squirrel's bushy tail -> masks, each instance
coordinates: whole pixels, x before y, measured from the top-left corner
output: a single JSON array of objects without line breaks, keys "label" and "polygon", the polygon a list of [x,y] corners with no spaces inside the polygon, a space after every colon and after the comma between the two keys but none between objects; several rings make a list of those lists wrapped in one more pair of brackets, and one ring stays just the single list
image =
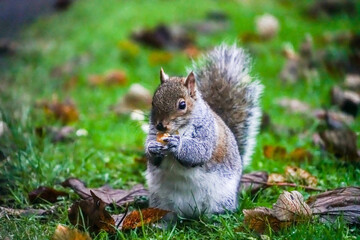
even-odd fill
[{"label": "squirrel's bushy tail", "polygon": [[260,122],[261,112],[259,105],[259,99],[263,89],[263,85],[258,81],[252,79],[249,75],[249,65],[250,59],[243,49],[238,48],[236,45],[228,46],[224,44],[216,48],[206,55],[198,62],[193,64],[195,74],[197,81],[197,86],[203,98],[209,105],[223,120],[234,134],[239,147],[239,151],[242,157],[244,165],[248,164],[252,155],[256,136]]}]

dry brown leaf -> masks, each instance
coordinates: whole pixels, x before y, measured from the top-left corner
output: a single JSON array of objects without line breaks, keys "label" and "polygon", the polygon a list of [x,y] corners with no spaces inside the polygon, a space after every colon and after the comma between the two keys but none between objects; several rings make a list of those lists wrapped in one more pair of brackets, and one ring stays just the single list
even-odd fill
[{"label": "dry brown leaf", "polygon": [[88,77],[88,81],[90,85],[95,86],[103,85],[112,86],[116,85],[123,86],[127,83],[127,77],[125,72],[120,70],[114,70],[110,71],[106,74],[104,76],[100,75],[91,75]]},{"label": "dry brown leaf", "polygon": [[244,215],[244,224],[250,228],[252,230],[257,232],[258,233],[262,234],[268,231],[269,227],[274,231],[278,231],[281,229],[285,228],[291,224],[291,222],[281,221],[275,216],[273,210],[268,208],[262,207],[258,207],[258,208],[247,210],[243,210]]},{"label": "dry brown leaf", "polygon": [[190,45],[188,46],[183,50],[185,54],[186,54],[188,58],[192,59],[196,59],[201,53],[201,51],[194,45]]},{"label": "dry brown leaf", "polygon": [[332,88],[331,93],[331,99],[332,103],[338,106],[339,106],[342,111],[355,117],[356,117],[359,111],[360,105],[360,96],[358,93],[351,91],[344,91],[339,88],[339,87],[336,86]]},{"label": "dry brown leaf", "polygon": [[127,114],[137,109],[145,110],[149,110],[151,107],[152,97],[149,91],[141,85],[139,84],[133,84],[128,91],[119,101],[116,105],[112,107],[112,110],[116,112],[118,114]]},{"label": "dry brown leaf", "polygon": [[193,43],[193,40],[187,29],[179,25],[167,25],[161,24],[152,29],[140,29],[132,34],[132,39],[142,44],[160,49],[182,49],[189,45]]},{"label": "dry brown leaf", "polygon": [[348,114],[340,112],[334,111],[329,111],[321,109],[319,109],[313,111],[313,115],[317,118],[321,120],[325,120],[327,124],[330,129],[342,129],[347,127],[343,124],[348,125],[354,122],[354,117]]},{"label": "dry brown leaf", "polygon": [[294,113],[298,113],[309,114],[311,109],[309,105],[306,103],[300,101],[300,100],[288,98],[284,97],[286,98],[281,98],[276,100],[276,103],[280,106],[288,110],[289,112]]},{"label": "dry brown leaf", "polygon": [[312,159],[312,154],[305,149],[303,148],[297,148],[290,153],[287,156],[288,159],[297,161],[310,160]]},{"label": "dry brown leaf", "polygon": [[273,206],[274,215],[281,221],[292,221],[290,222],[301,221],[306,220],[311,218],[312,214],[312,212],[309,206],[305,203],[302,195],[298,191],[294,191],[290,192],[284,191],[279,197],[277,201]]},{"label": "dry brown leaf", "polygon": [[146,208],[148,209],[143,209],[139,211],[136,210],[128,214],[125,218],[122,225],[122,230],[134,229],[143,225],[152,223],[156,222],[164,217],[169,211],[161,209],[155,208]]},{"label": "dry brown leaf", "polygon": [[244,224],[248,226],[251,229],[261,234],[265,232],[270,228],[275,231],[282,229],[294,224],[310,219],[312,215],[311,209],[309,207],[304,201],[302,196],[298,191],[286,192],[286,191],[280,195],[277,201],[274,205],[272,209],[261,207],[249,210],[243,210],[244,216]]},{"label": "dry brown leaf", "polygon": [[121,40],[123,41],[119,41],[117,46],[123,55],[128,58],[134,58],[139,55],[140,51],[140,49],[138,45],[130,41],[126,40]]},{"label": "dry brown leaf", "polygon": [[70,178],[62,183],[62,186],[72,188],[81,198],[86,199],[92,199],[91,191],[106,204],[111,204],[113,203],[119,206],[123,206],[124,204],[133,202],[136,196],[148,196],[148,191],[141,185],[135,185],[131,190],[113,189],[106,185],[102,187],[98,188],[87,188],[84,183],[80,180],[75,178]]},{"label": "dry brown leaf", "polygon": [[241,42],[245,44],[255,42],[260,42],[261,40],[259,35],[251,32],[245,32],[240,35],[239,36],[239,40],[240,38]]},{"label": "dry brown leaf", "polygon": [[68,216],[69,220],[73,225],[78,226],[82,230],[88,229],[92,232],[98,233],[102,230],[112,233],[115,232],[115,220],[111,216],[105,209],[106,203],[105,203],[91,191],[90,192],[93,199],[87,200],[82,200],[74,203],[69,210]]},{"label": "dry brown leaf", "polygon": [[360,75],[354,74],[347,74],[345,78],[345,86],[349,89],[353,91],[358,92],[360,91]]},{"label": "dry brown leaf", "polygon": [[71,229],[66,226],[65,226],[58,224],[53,235],[51,239],[54,240],[90,240],[92,239],[89,235],[88,233],[82,232],[76,229]]},{"label": "dry brown leaf", "polygon": [[37,105],[43,108],[45,113],[49,118],[53,118],[54,119],[59,120],[64,124],[65,124],[76,121],[79,119],[79,114],[77,109],[74,103],[69,99],[68,99],[63,102],[58,101],[56,98],[51,101],[40,101]]},{"label": "dry brown leaf", "polygon": [[310,207],[314,215],[319,215],[321,220],[325,221],[329,221],[333,222],[337,218],[341,216],[350,224],[360,224],[360,187],[346,187],[332,190],[316,195],[310,197],[307,201],[307,203]]},{"label": "dry brown leaf", "polygon": [[285,177],[287,181],[294,182],[299,182],[304,185],[314,187],[317,185],[317,179],[308,172],[302,169],[297,167],[287,166],[285,170]]},{"label": "dry brown leaf", "polygon": [[267,180],[268,183],[274,183],[285,182],[286,180],[284,176],[280,174],[275,173],[271,173],[273,174],[270,174]]},{"label": "dry brown leaf", "polygon": [[36,127],[35,130],[36,135],[40,137],[44,137],[46,135],[50,137],[51,141],[51,142],[55,143],[60,142],[65,142],[74,140],[75,134],[75,130],[74,128],[69,126],[57,127],[49,127],[39,126],[41,127]]},{"label": "dry brown leaf", "polygon": [[173,58],[173,56],[172,54],[168,52],[157,51],[155,52],[150,53],[149,58],[148,56],[148,61],[150,65],[154,66],[158,65],[165,64],[169,63]]},{"label": "dry brown leaf", "polygon": [[258,191],[263,188],[265,188],[268,186],[265,184],[268,180],[268,173],[264,171],[260,171],[256,172],[245,174],[242,175],[240,187],[240,191],[249,191],[249,190],[253,193],[257,192]]},{"label": "dry brown leaf", "polygon": [[28,195],[30,203],[49,202],[53,203],[59,200],[57,199],[62,196],[68,196],[68,193],[61,191],[56,190],[52,188],[43,186],[41,186],[36,189],[30,192]]},{"label": "dry brown leaf", "polygon": [[357,136],[353,131],[345,129],[346,130],[326,130],[319,133],[320,139],[317,139],[319,144],[323,147],[329,152],[333,153],[337,158],[342,158],[351,162],[356,162],[360,161],[360,158],[357,147]]},{"label": "dry brown leaf", "polygon": [[287,155],[287,152],[285,148],[280,146],[273,146],[267,145],[263,147],[263,152],[265,157],[271,159],[285,159]]}]

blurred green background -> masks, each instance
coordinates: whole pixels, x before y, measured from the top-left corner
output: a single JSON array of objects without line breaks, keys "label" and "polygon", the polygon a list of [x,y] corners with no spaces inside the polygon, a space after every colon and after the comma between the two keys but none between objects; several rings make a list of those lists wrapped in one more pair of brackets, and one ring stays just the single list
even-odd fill
[{"label": "blurred green background", "polygon": [[[143,155],[143,145],[146,134],[141,128],[147,122],[148,110],[144,110],[145,121],[131,119],[130,114],[120,114],[114,110],[133,83],[140,84],[152,93],[159,83],[159,70],[162,66],[169,75],[186,75],[193,59],[222,43],[236,43],[247,50],[252,58],[252,76],[258,78],[266,87],[260,104],[270,118],[272,125],[265,125],[258,137],[256,149],[251,165],[246,168],[246,172],[258,170],[282,173],[287,165],[296,165],[308,171],[318,179],[318,186],[325,189],[359,184],[360,169],[357,164],[337,160],[333,155],[323,153],[313,142],[313,134],[326,127],[320,119],[308,116],[304,112],[293,115],[277,104],[277,100],[283,96],[306,102],[312,109],[340,110],[331,103],[330,89],[335,86],[343,87],[346,76],[350,74],[359,74],[359,46],[354,39],[359,39],[360,30],[359,1],[340,1],[335,10],[319,3],[324,1],[259,0],[217,1],[211,0],[185,1],[164,1],[76,0],[68,9],[41,16],[21,30],[14,38],[3,45],[1,56],[0,89],[0,118],[3,128],[0,137],[1,165],[0,182],[0,205],[15,208],[30,208],[27,193],[41,185],[52,186],[61,190],[59,183],[71,176],[80,178],[93,188],[108,184],[115,188],[128,188],[138,183],[145,183],[144,172],[147,164],[139,160]],[[214,217],[217,224],[207,221],[179,223],[174,229],[164,230],[148,227],[124,233],[119,232],[115,238],[191,239],[195,238],[206,239],[257,238],[250,230],[237,231],[243,224],[242,208],[250,208],[256,206],[272,206],[282,189],[272,188],[263,191],[256,197],[244,194],[241,198],[241,208],[237,213]],[[14,218],[0,217],[0,236],[12,239],[45,239],[52,235],[58,223],[69,225],[66,209],[76,197],[74,193],[70,198],[57,205],[59,214],[47,218],[27,217]],[[311,223],[270,234],[270,238],[285,239],[357,239],[359,228],[347,226],[341,219],[334,224]],[[284,160],[272,160],[265,157],[262,150],[265,145],[280,145],[291,151],[298,147],[306,149],[313,155],[312,159],[299,162]],[[293,53],[301,59],[297,69],[300,73],[293,82],[280,79],[280,74]],[[53,112],[54,104],[66,102],[76,113],[68,113],[71,121],[63,120]],[[67,124],[75,130],[62,141],[54,141],[59,129]],[[358,134],[360,129],[358,117],[349,122],[349,128]],[[258,27],[258,19],[265,14],[270,14],[274,17]],[[301,50],[309,46],[310,57],[302,55]],[[109,235],[101,233],[97,239],[108,239]],[[117,75],[111,80],[106,76],[114,71]],[[307,197],[308,192],[298,189]],[[31,206],[38,208],[50,206]]]}]

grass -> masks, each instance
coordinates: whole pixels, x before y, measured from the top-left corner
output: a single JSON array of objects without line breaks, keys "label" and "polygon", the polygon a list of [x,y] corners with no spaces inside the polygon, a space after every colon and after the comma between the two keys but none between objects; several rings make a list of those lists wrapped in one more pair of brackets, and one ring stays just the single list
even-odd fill
[{"label": "grass", "polygon": [[[127,91],[130,84],[137,82],[152,91],[157,87],[160,64],[150,65],[147,58],[153,50],[141,46],[140,54],[130,61],[123,58],[123,53],[117,47],[119,41],[126,40],[136,27],[151,27],[161,23],[184,23],[203,19],[208,11],[223,11],[227,13],[231,23],[228,30],[214,35],[198,36],[195,43],[202,48],[209,48],[224,41],[231,43],[238,40],[241,33],[254,32],[256,16],[269,12],[279,19],[281,28],[279,35],[271,41],[244,45],[253,56],[253,75],[258,76],[266,87],[262,100],[262,107],[271,117],[273,122],[295,130],[295,134],[284,133],[276,134],[271,131],[264,131],[259,135],[253,161],[246,171],[265,170],[269,172],[283,172],[286,166],[298,163],[269,160],[263,156],[262,149],[263,145],[281,145],[290,150],[305,146],[314,156],[313,160],[297,164],[317,177],[321,188],[332,188],[359,184],[360,168],[351,164],[337,161],[332,155],[325,155],[312,145],[312,136],[320,122],[306,120],[300,115],[290,115],[275,104],[275,99],[282,96],[297,98],[315,107],[330,107],[329,91],[332,86],[341,82],[344,76],[333,76],[322,70],[317,81],[300,81],[292,86],[280,82],[278,75],[285,61],[281,54],[284,44],[291,43],[297,50],[307,33],[316,38],[329,31],[350,30],[359,31],[360,19],[342,14],[330,18],[310,19],[304,14],[304,7],[312,1],[295,2],[291,1],[211,1],[201,0],[190,3],[186,1],[156,1],[78,0],[68,11],[42,17],[22,32],[19,38],[20,46],[15,56],[8,57],[6,68],[1,70],[0,103],[2,121],[6,122],[11,133],[0,137],[0,149],[8,158],[0,162],[0,205],[18,208],[35,207],[28,202],[27,193],[41,185],[54,186],[60,190],[59,183],[71,176],[78,177],[92,187],[97,187],[107,183],[116,188],[127,188],[137,183],[145,183],[144,173],[146,166],[133,160],[141,155],[145,136],[138,123],[125,116],[119,117],[108,108]],[[179,222],[174,228],[166,230],[146,227],[123,233],[119,232],[114,238],[102,232],[95,239],[117,238],[122,239],[227,239],[258,238],[256,234],[246,229],[242,230],[244,217],[241,210],[258,206],[271,206],[283,189],[268,188],[255,197],[245,194],[241,195],[241,208],[236,212],[190,222]],[[76,128],[86,129],[90,134],[73,142],[53,144],[48,138],[42,139],[35,136],[35,127],[47,125],[61,125],[45,118],[43,112],[34,106],[37,100],[50,99],[55,95],[61,100],[69,97],[74,100],[80,113],[80,120],[72,125]],[[57,206],[57,215],[41,218],[34,216],[13,218],[0,216],[0,238],[21,239],[49,239],[58,223],[70,225],[67,219],[67,209],[76,195],[72,194],[71,199],[60,202]],[[348,226],[340,219],[331,225],[318,222],[291,227],[278,233],[269,232],[270,239],[357,239],[360,233],[359,228]],[[124,88],[90,87],[87,82],[88,74],[102,74],[111,69],[123,69],[130,80]],[[175,52],[172,60],[161,65],[170,75],[185,75],[185,68],[192,63],[182,52]],[[52,70],[69,62],[72,66],[71,73],[55,76],[51,74]],[[77,84],[69,90],[63,86],[75,75],[78,80]],[[350,126],[356,133],[360,131],[360,121],[356,121]],[[49,204],[36,207],[49,208]],[[324,47],[315,43],[315,48]],[[305,196],[310,195],[302,191]]]}]

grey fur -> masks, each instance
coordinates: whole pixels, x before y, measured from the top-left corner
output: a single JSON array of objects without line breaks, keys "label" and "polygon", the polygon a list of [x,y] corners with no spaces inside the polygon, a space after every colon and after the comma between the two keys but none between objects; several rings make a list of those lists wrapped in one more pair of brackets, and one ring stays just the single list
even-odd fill
[{"label": "grey fur", "polygon": [[253,151],[260,122],[261,112],[259,105],[259,99],[263,91],[263,87],[258,80],[252,80],[249,74],[249,68],[250,58],[241,48],[237,48],[236,44],[229,46],[223,44],[217,47],[198,62],[193,64],[193,68],[197,82],[197,86],[203,98],[209,105],[224,121],[234,134],[236,138],[239,147],[239,151],[243,159],[244,165],[246,165],[250,162]]},{"label": "grey fur", "polygon": [[[234,211],[238,205],[237,195],[243,168],[243,161],[249,159],[252,151],[259,122],[260,112],[258,101],[262,88],[258,81],[245,81],[248,75],[248,56],[234,45],[230,47],[223,45],[208,53],[199,64],[195,64],[196,87],[195,96],[191,96],[191,106],[186,114],[173,118],[172,115],[176,114],[176,105],[178,98],[190,99],[188,92],[184,84],[183,78],[170,78],[162,83],[155,93],[153,100],[153,108],[151,113],[149,133],[147,137],[145,150],[148,160],[147,177],[150,194],[150,206],[170,210],[186,217],[195,217],[202,213],[220,213],[226,210]],[[156,124],[167,118],[173,134],[165,140],[169,143],[163,145],[156,141]],[[189,194],[194,194],[194,201],[189,198]],[[179,135],[174,134],[178,129]]]},{"label": "grey fur", "polygon": [[[147,175],[161,184],[166,185],[171,181],[174,181],[173,185],[175,186],[177,181],[176,177],[166,180],[163,179],[162,174],[170,170],[162,163],[158,164],[154,162],[160,157],[164,161],[173,161],[170,159],[163,159],[170,155],[175,157],[173,159],[182,165],[177,166],[178,170],[197,169],[205,173],[213,173],[217,175],[222,179],[222,183],[230,182],[230,179],[236,179],[236,185],[233,192],[228,192],[222,196],[215,196],[222,200],[215,202],[216,207],[209,207],[209,203],[213,203],[212,198],[214,196],[210,195],[197,202],[190,212],[182,209],[172,202],[169,197],[177,190],[173,189],[165,194],[160,194],[154,190],[154,184],[148,181],[150,194],[150,206],[170,210],[176,212],[182,216],[191,218],[203,213],[221,213],[227,210],[232,211],[236,210],[238,202],[238,187],[242,172],[242,164],[235,138],[228,127],[224,124],[224,129],[226,138],[224,141],[228,143],[228,147],[224,156],[223,162],[215,163],[211,157],[217,146],[216,123],[216,115],[202,98],[198,97],[190,118],[189,125],[189,129],[179,136],[169,138],[169,143],[164,146],[156,141],[156,131],[154,124],[150,124],[150,130],[146,142],[146,155],[149,160],[148,164]],[[154,144],[157,146],[155,151],[150,150]],[[204,186],[204,192],[207,186],[205,181]],[[198,182],[188,184],[199,184]],[[180,181],[184,181],[186,176]]]}]

